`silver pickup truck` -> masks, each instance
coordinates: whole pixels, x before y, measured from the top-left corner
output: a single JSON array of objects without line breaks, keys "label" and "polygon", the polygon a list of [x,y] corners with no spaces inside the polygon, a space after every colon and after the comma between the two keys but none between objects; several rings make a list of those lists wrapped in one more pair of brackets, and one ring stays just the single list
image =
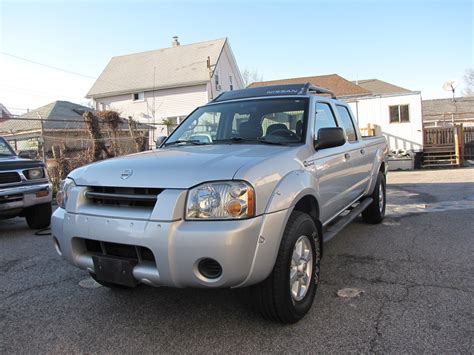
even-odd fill
[{"label": "silver pickup truck", "polygon": [[12,218],[18,216],[25,217],[29,227],[33,229],[39,229],[47,227],[50,225],[52,209],[51,207],[52,195],[52,189],[43,162],[18,157],[15,152],[4,138],[0,137],[0,219]]},{"label": "silver pickup truck", "polygon": [[159,149],[104,161],[75,169],[64,182],[58,196],[59,207],[53,214],[52,233],[56,251],[74,265],[88,271],[96,281],[108,287],[131,287],[140,283],[152,286],[217,288],[249,287],[257,307],[266,318],[283,323],[293,323],[302,318],[311,307],[319,281],[323,244],[360,214],[367,223],[379,223],[384,218],[385,208],[386,140],[382,137],[362,138],[348,106],[327,90],[306,84],[247,89],[223,93],[207,105],[198,108],[187,117],[170,136],[159,142]]}]

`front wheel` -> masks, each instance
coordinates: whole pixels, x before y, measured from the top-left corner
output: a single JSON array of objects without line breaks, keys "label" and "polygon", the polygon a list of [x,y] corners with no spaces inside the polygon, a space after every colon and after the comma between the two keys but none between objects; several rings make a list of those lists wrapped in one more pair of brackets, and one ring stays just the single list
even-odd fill
[{"label": "front wheel", "polygon": [[372,224],[377,224],[381,222],[385,216],[386,204],[386,186],[385,175],[381,172],[379,172],[377,178],[376,184],[373,192],[371,196],[373,200],[372,202],[362,213],[363,220],[367,223]]},{"label": "front wheel", "polygon": [[26,208],[24,214],[28,225],[30,229],[41,229],[46,228],[50,225],[52,212],[52,208],[51,203],[40,204],[36,205]]},{"label": "front wheel", "polygon": [[318,232],[314,221],[309,215],[295,210],[291,215],[285,229],[273,271],[267,279],[252,288],[255,305],[258,311],[266,318],[273,321],[283,323],[294,323],[301,319],[311,308],[319,281],[320,259],[320,245]]}]

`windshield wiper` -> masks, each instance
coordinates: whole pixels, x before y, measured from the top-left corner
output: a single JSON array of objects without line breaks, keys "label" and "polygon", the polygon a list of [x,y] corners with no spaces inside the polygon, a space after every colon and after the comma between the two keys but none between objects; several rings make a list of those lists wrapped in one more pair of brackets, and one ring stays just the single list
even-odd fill
[{"label": "windshield wiper", "polygon": [[205,145],[209,143],[202,142],[198,140],[176,140],[176,141],[164,143],[164,147],[172,145],[177,145],[181,144],[186,145],[184,144],[199,145]]},{"label": "windshield wiper", "polygon": [[270,141],[265,139],[257,138],[251,138],[253,139],[248,138],[236,137],[231,137],[233,138],[215,140],[212,142],[227,143],[225,142],[232,143],[245,143],[249,142],[254,143],[258,143],[276,145],[286,145],[286,142],[282,142]]}]

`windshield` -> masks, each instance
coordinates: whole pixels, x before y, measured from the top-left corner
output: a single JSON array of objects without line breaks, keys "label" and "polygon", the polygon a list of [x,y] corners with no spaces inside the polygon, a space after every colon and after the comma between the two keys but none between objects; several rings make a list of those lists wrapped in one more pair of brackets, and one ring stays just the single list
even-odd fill
[{"label": "windshield", "polygon": [[282,145],[304,143],[305,130],[307,117],[308,99],[280,98],[278,99],[270,99],[250,100],[217,104],[202,107],[193,112],[169,137],[164,146],[175,145],[197,145],[245,143],[250,144],[275,144]]},{"label": "windshield", "polygon": [[3,138],[0,138],[0,156],[14,156],[15,154],[14,152]]}]

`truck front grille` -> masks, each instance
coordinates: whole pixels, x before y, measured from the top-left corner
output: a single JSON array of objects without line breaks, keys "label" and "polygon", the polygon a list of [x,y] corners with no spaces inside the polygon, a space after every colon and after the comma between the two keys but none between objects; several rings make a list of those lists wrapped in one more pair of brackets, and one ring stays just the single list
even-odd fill
[{"label": "truck front grille", "polygon": [[20,175],[16,172],[3,172],[1,173],[0,174],[0,184],[4,184],[11,183],[21,182],[21,180]]},{"label": "truck front grille", "polygon": [[13,202],[17,202],[23,200],[23,194],[14,194],[12,195],[8,195],[0,196],[0,204],[10,203]]},{"label": "truck front grille", "polygon": [[107,242],[102,242],[94,240],[88,239],[83,239],[86,247],[86,250],[96,255],[102,255],[113,256],[121,258],[136,260],[139,262],[142,261],[148,261],[155,262],[155,258],[151,250],[145,247],[139,246]]},{"label": "truck front grille", "polygon": [[164,190],[155,188],[135,188],[113,187],[103,187],[91,186],[85,194],[86,198],[94,204],[103,205],[134,207],[144,207],[153,208],[157,200],[157,196]]}]

